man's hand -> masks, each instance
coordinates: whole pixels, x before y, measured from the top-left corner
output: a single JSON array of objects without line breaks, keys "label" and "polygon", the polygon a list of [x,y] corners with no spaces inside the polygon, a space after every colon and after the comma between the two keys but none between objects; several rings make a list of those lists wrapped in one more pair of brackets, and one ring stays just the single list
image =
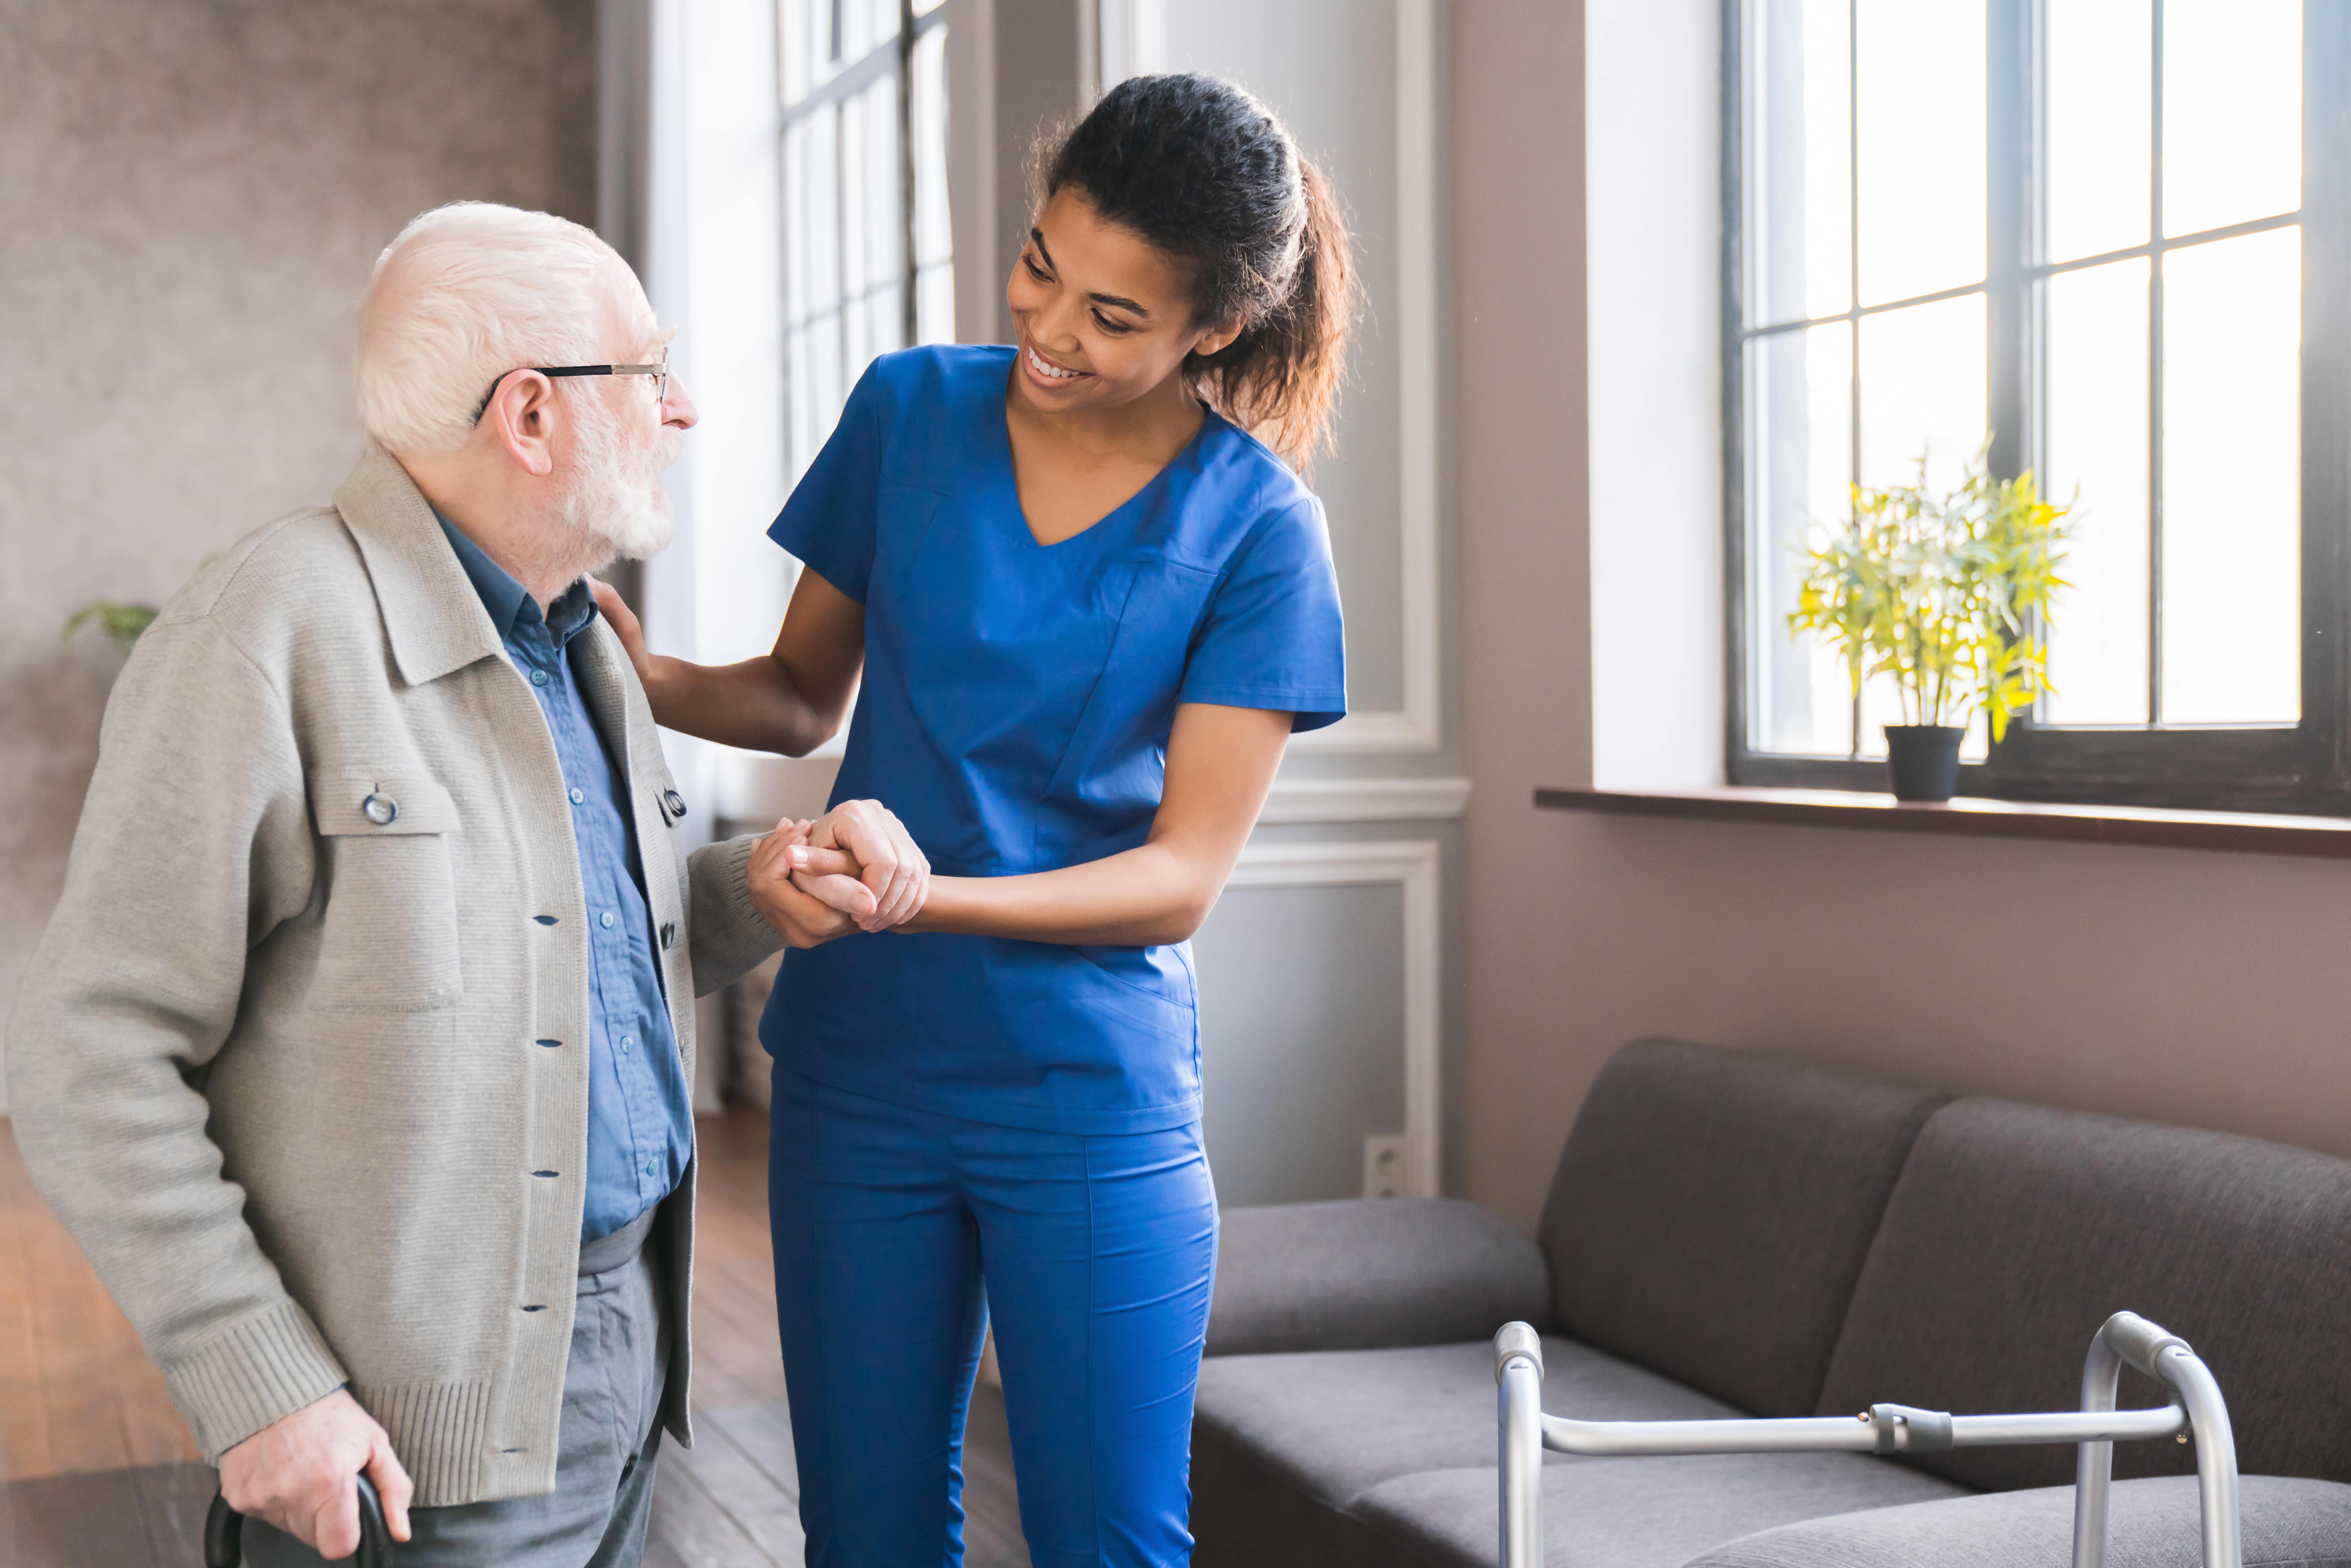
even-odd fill
[{"label": "man's hand", "polygon": [[873,910],[858,917],[857,924],[865,932],[878,932],[901,924],[921,911],[929,892],[930,865],[898,818],[876,800],[852,800],[841,803],[809,828],[810,849],[845,851],[855,863],[853,873],[872,895]]},{"label": "man's hand", "polygon": [[874,897],[855,875],[856,863],[840,850],[813,848],[810,842],[811,823],[786,819],[755,846],[747,867],[747,890],[761,915],[792,948],[812,947],[854,930],[875,908]]},{"label": "man's hand", "polygon": [[346,1390],[339,1389],[252,1435],[223,1454],[219,1468],[221,1490],[232,1508],[299,1539],[330,1562],[354,1554],[361,1542],[355,1476],[364,1469],[378,1489],[392,1539],[403,1542],[411,1539],[408,1511],[413,1488],[385,1432]]}]

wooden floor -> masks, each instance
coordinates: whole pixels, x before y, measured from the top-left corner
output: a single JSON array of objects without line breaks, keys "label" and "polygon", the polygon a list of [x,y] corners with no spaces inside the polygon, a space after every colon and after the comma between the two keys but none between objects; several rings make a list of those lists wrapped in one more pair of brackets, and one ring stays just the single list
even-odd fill
[{"label": "wooden floor", "polygon": [[[0,1120],[0,1568],[193,1568],[201,1563],[200,1525],[215,1487],[153,1367],[73,1241],[30,1186],[5,1118]],[[802,1559],[795,1474],[778,1343],[765,1180],[766,1125],[762,1113],[737,1108],[701,1121],[695,1337],[695,1449],[665,1446],[645,1562],[649,1568],[799,1568]],[[975,1396],[966,1449],[967,1562],[974,1568],[1029,1568],[1019,1530],[1000,1394],[984,1384]]]}]

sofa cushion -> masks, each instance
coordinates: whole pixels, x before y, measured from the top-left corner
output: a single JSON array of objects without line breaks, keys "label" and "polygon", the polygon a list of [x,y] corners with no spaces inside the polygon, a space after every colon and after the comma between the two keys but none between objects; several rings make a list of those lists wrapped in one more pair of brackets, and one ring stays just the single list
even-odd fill
[{"label": "sofa cushion", "polygon": [[[1491,1343],[1480,1342],[1390,1350],[1220,1357],[1203,1362],[1196,1401],[1195,1448],[1205,1436],[1243,1451],[1284,1483],[1327,1502],[1343,1505],[1383,1479],[1423,1470],[1496,1465],[1499,1437]],[[1740,1414],[1722,1404],[1646,1370],[1572,1341],[1545,1338],[1544,1406],[1548,1410],[1592,1419],[1707,1419]],[[1548,1463],[1568,1463],[1568,1456],[1546,1455]]]},{"label": "sofa cushion", "polygon": [[1919,1129],[1945,1097],[1732,1051],[1657,1040],[1625,1045],[1603,1071],[1585,1101],[1562,1157],[1539,1234],[1550,1260],[1560,1331],[1670,1375],[1757,1416],[1808,1415],[1813,1410],[1853,1288],[1889,1194]]},{"label": "sofa cushion", "polygon": [[[1911,1504],[1813,1520],[1744,1537],[1698,1557],[1689,1568],[2064,1568],[2071,1563],[2074,1489],[2066,1486]],[[2351,1568],[2351,1485],[2305,1479],[2248,1475],[2241,1480],[2241,1511],[2244,1568]],[[2121,1482],[2114,1488],[2105,1558],[2111,1568],[2200,1568],[2200,1505],[2194,1478],[2159,1478]]]},{"label": "sofa cushion", "polygon": [[1427,1344],[1487,1338],[1506,1322],[1520,1318],[1546,1327],[1550,1317],[1548,1270],[1537,1243],[1491,1212],[1460,1200],[1397,1198],[1349,1200],[1226,1210],[1222,1216],[1207,1355]]},{"label": "sofa cushion", "polygon": [[[1366,1563],[1421,1549],[1378,1544],[1386,1532],[1354,1506],[1391,1482],[1426,1473],[1475,1476],[1485,1498],[1486,1560],[1492,1556],[1498,1430],[1491,1346],[1480,1342],[1403,1349],[1218,1357],[1203,1363],[1196,1406],[1193,1465],[1195,1559],[1205,1567],[1279,1562],[1288,1568]],[[1593,1419],[1704,1419],[1736,1416],[1731,1406],[1574,1341],[1545,1339],[1544,1407]],[[1811,1511],[1840,1511],[1878,1498],[1897,1501],[1953,1494],[1959,1488],[1876,1460],[1832,1455],[1828,1474],[1851,1478]],[[1726,1514],[1732,1521],[1689,1551],[1804,1513]],[[1688,1460],[1635,1461],[1701,1488],[1719,1484],[1710,1471],[1680,1469]],[[1549,1469],[1622,1464],[1548,1453]],[[1649,1478],[1631,1471],[1623,1484],[1646,1487]],[[1758,1484],[1762,1492],[1782,1485],[1784,1478]]]},{"label": "sofa cushion", "polygon": [[[1889,1461],[1857,1454],[1773,1454],[1617,1458],[1575,1458],[1544,1469],[1545,1562],[1563,1568],[1679,1568],[1693,1556],[1771,1526],[1853,1511],[1957,1496],[1961,1489]],[[1353,1515],[1389,1542],[1390,1561],[1419,1564],[1491,1565],[1499,1562],[1497,1474],[1491,1463],[1484,1469],[1431,1471],[1387,1480],[1355,1500]]]},{"label": "sofa cushion", "polygon": [[[2074,1408],[2089,1337],[2115,1310],[2131,1309],[2188,1339],[2211,1367],[2230,1405],[2243,1471],[2351,1481],[2351,1163],[2241,1137],[1970,1099],[1941,1109],[1917,1141],[1861,1277],[1818,1409],[1833,1415],[1886,1400],[1965,1413]],[[1949,1478],[1994,1490],[2063,1484],[2073,1476],[2074,1454],[2060,1447],[1959,1449],[1918,1461]],[[2192,1470],[2193,1448],[2143,1441],[2116,1446],[2117,1476]],[[2122,1402],[2159,1405],[2166,1397],[2153,1382],[2126,1369]]]}]

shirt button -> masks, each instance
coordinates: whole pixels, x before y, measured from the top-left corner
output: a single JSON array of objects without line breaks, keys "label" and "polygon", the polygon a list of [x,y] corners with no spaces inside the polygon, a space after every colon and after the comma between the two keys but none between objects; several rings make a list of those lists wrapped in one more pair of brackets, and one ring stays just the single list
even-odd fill
[{"label": "shirt button", "polygon": [[529,675],[532,685],[538,687],[543,687],[548,685],[549,677],[545,670],[534,668]]},{"label": "shirt button", "polygon": [[621,1049],[623,1053],[631,1052],[633,1046],[633,1037],[623,1036],[621,1041]]},{"label": "shirt button", "polygon": [[610,929],[615,925],[615,916],[612,911],[607,910],[599,915],[599,923],[603,928]]},{"label": "shirt button", "polygon": [[578,805],[584,802],[584,792],[576,787],[569,790],[569,798],[572,804]]},{"label": "shirt button", "polygon": [[644,1168],[646,1176],[651,1177],[654,1176],[656,1173],[656,1161],[648,1161]]}]

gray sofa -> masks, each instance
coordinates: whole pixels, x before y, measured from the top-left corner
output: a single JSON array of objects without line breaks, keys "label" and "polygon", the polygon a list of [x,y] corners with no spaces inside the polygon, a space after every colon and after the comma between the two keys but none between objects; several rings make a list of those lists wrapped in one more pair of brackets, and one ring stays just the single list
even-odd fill
[{"label": "gray sofa", "polygon": [[[1489,1336],[1511,1318],[1544,1332],[1546,1409],[1597,1419],[1844,1414],[1886,1400],[1962,1413],[2074,1408],[2089,1337],[2114,1310],[2137,1311],[2188,1338],[2220,1377],[2237,1429],[2247,1568],[2351,1568],[2351,1163],[2248,1139],[1903,1088],[1698,1046],[1646,1040],[1621,1050],[1598,1079],[1568,1139],[1536,1239],[1472,1205],[1451,1200],[1364,1200],[1228,1212],[1194,1431],[1194,1526],[1202,1568],[1490,1564],[1497,1561],[1496,1403]],[[2071,1555],[2071,1449],[1971,1448],[1896,1459],[1854,1454],[1608,1458],[1548,1456],[1543,1478],[1550,1563],[1589,1568],[2061,1568]],[[2199,1560],[2191,1447],[2117,1444],[2110,1568],[2192,1568]],[[2126,1370],[2123,1404],[2163,1404],[2155,1384]]]}]

